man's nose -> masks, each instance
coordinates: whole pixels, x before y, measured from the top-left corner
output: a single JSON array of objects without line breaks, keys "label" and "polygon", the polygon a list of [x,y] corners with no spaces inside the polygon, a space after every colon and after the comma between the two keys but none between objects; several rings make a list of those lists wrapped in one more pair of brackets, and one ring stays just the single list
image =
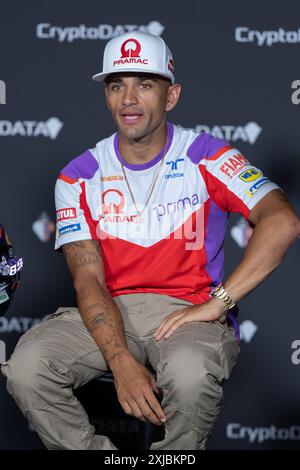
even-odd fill
[{"label": "man's nose", "polygon": [[123,100],[123,104],[127,106],[138,103],[137,102],[137,95],[135,87],[129,86],[124,89]]}]

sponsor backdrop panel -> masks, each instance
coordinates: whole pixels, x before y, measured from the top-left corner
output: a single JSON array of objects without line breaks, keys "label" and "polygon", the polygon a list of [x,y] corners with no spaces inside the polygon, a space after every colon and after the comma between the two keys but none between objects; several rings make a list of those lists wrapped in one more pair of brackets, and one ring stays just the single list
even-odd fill
[{"label": "sponsor backdrop panel", "polygon": [[[298,59],[300,44],[300,6],[295,2],[252,2],[248,4],[237,2],[187,1],[183,11],[170,2],[152,1],[149,5],[138,2],[106,4],[91,0],[85,4],[51,1],[1,4],[0,21],[0,46],[1,58],[0,81],[1,221],[10,233],[18,254],[23,256],[25,265],[22,275],[22,283],[7,316],[0,318],[0,363],[9,357],[20,335],[59,306],[74,305],[75,301],[72,285],[62,255],[54,253],[55,216],[53,190],[58,172],[68,161],[114,131],[113,123],[105,105],[102,86],[91,81],[91,75],[99,71],[102,52],[107,40],[123,32],[140,29],[162,36],[174,52],[177,79],[183,86],[181,105],[169,117],[174,123],[225,138],[267,175],[281,186],[299,213],[300,143],[299,135],[300,83]],[[299,246],[296,242],[280,269],[263,285],[241,302],[241,358],[224,390],[224,405],[209,445],[209,449],[300,449],[299,369],[300,365],[300,322],[297,301]],[[0,449],[37,449],[43,446],[5,390],[4,379],[0,376]],[[107,410],[104,419],[99,413],[97,400],[100,388],[108,400],[113,384],[96,383],[87,393],[91,418],[102,433],[107,426],[115,434],[130,440],[138,428],[121,414],[116,417],[115,404],[111,402],[111,422]],[[242,256],[251,232],[244,219],[236,215],[231,218],[226,245],[226,273],[230,272]],[[225,171],[235,171],[229,165]]]}]

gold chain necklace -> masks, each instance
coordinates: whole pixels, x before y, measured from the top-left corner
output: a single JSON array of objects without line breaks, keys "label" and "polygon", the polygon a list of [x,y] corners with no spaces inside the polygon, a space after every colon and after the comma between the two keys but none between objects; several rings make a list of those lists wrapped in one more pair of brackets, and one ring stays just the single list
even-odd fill
[{"label": "gold chain necklace", "polygon": [[120,161],[121,165],[123,174],[129,191],[136,210],[137,212],[138,217],[137,218],[137,222],[141,222],[143,221],[142,216],[149,202],[152,195],[162,168],[164,160],[166,154],[168,139],[164,147],[164,150],[160,165],[156,172],[154,179],[150,188],[149,194],[143,209],[142,211],[138,210],[136,202],[126,174],[124,166],[123,165]]}]

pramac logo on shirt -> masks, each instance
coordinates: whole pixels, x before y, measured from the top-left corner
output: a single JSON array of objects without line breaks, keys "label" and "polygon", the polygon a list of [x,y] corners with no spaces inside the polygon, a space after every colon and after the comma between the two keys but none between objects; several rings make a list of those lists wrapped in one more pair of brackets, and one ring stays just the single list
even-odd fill
[{"label": "pramac logo on shirt", "polygon": [[141,44],[137,40],[133,38],[128,38],[121,46],[121,55],[120,59],[116,60],[113,62],[113,66],[117,65],[130,64],[128,63],[137,64],[142,64],[146,65],[149,63],[149,59],[142,58],[140,57],[141,49]]},{"label": "pramac logo on shirt", "polygon": [[[123,208],[125,203],[125,199],[123,195],[120,190],[114,189],[108,189],[102,193],[102,210],[103,214],[118,214],[123,213]],[[112,193],[115,193],[117,196],[117,201],[119,202],[115,202],[115,194],[112,198]]]}]

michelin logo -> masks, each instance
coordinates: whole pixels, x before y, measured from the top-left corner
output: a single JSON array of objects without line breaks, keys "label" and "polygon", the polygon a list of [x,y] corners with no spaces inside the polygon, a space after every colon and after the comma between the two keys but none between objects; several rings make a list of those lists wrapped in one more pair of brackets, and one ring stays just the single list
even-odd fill
[{"label": "michelin logo", "polygon": [[228,423],[226,430],[226,436],[228,439],[245,440],[250,444],[257,443],[261,444],[267,441],[300,441],[300,426],[296,425],[291,426],[287,428],[278,428],[274,425],[270,425],[269,427],[253,427],[243,426],[239,423]]},{"label": "michelin logo", "polygon": [[259,180],[249,188],[249,190],[245,193],[250,197],[252,197],[257,191],[261,186],[271,181],[268,178],[264,177]]},{"label": "michelin logo", "polygon": [[80,231],[81,229],[81,225],[79,224],[73,224],[71,225],[70,225],[63,227],[59,229],[59,234],[62,235],[69,232]]},{"label": "michelin logo", "polygon": [[296,31],[287,31],[282,28],[280,28],[277,30],[261,31],[257,30],[251,30],[246,27],[235,27],[235,41],[242,43],[253,43],[260,47],[265,45],[269,47],[273,46],[273,44],[300,44],[300,28]]},{"label": "michelin logo", "polygon": [[203,132],[212,134],[215,138],[219,138],[227,140],[233,142],[240,140],[247,143],[254,144],[261,133],[263,129],[255,122],[252,121],[243,126],[227,125],[214,125],[210,127],[207,125],[201,124],[195,126],[195,132]]},{"label": "michelin logo", "polygon": [[42,136],[54,140],[56,139],[63,126],[63,122],[61,122],[57,117],[52,117],[45,122],[39,121],[41,122],[28,120],[24,121],[17,121],[13,122],[6,120],[0,120],[0,137],[16,136],[27,137],[38,137]]},{"label": "michelin logo", "polygon": [[36,36],[40,39],[53,39],[59,42],[66,42],[71,43],[77,40],[83,39],[84,40],[108,40],[124,33],[138,30],[158,36],[162,34],[165,28],[159,21],[152,21],[147,25],[140,26],[136,25],[118,25],[114,26],[109,24],[103,24],[93,27],[88,27],[83,24],[76,26],[69,26],[65,27],[57,26],[53,26],[49,23],[39,23],[36,28]]}]

